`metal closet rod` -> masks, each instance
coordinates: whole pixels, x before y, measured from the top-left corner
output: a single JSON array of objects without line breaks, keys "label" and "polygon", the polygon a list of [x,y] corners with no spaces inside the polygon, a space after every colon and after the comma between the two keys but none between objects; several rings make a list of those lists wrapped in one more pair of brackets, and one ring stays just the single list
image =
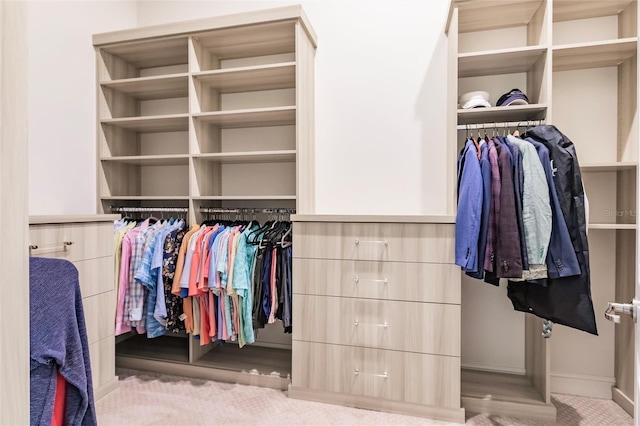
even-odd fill
[{"label": "metal closet rod", "polygon": [[198,210],[202,213],[284,213],[295,214],[296,210],[295,208],[224,208],[206,207],[202,207]]},{"label": "metal closet rod", "polygon": [[188,212],[188,208],[180,207],[131,207],[111,206],[112,212],[180,212],[184,213]]},{"label": "metal closet rod", "polygon": [[523,121],[499,122],[493,122],[457,125],[457,130],[479,130],[484,129],[507,128],[540,125],[545,124],[545,120],[521,120]]}]

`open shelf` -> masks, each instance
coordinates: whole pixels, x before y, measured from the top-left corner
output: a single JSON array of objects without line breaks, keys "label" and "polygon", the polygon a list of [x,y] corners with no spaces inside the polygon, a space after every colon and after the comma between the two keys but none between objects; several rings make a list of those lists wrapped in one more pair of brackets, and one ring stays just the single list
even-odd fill
[{"label": "open shelf", "polygon": [[295,62],[281,63],[238,68],[207,71],[194,74],[194,79],[206,86],[215,89],[221,94],[228,93],[233,93],[291,88],[295,88]]},{"label": "open shelf", "polygon": [[630,170],[635,170],[637,167],[637,163],[633,162],[613,162],[611,163],[601,163],[583,164],[579,165],[582,172],[612,172]]},{"label": "open shelf", "polygon": [[225,196],[199,196],[191,197],[195,200],[210,200],[214,201],[235,200],[296,200],[296,195],[248,195],[244,196],[234,195]]},{"label": "open shelf", "polygon": [[173,114],[169,115],[140,117],[131,117],[108,119],[102,119],[101,122],[104,125],[109,125],[124,129],[142,133],[167,132],[187,131],[189,126],[188,114]]},{"label": "open shelf", "polygon": [[459,78],[526,72],[530,70],[535,63],[543,56],[547,49],[543,46],[529,46],[520,48],[506,49],[467,53],[460,53],[458,56],[458,66]]},{"label": "open shelf", "polygon": [[542,0],[534,0],[525,2],[514,0],[505,0],[488,2],[484,1],[477,1],[457,0],[453,6],[459,8],[459,13],[458,32],[463,33],[496,29],[527,25],[531,20],[535,13],[541,5]]},{"label": "open shelf", "polygon": [[506,106],[486,108],[464,109],[458,109],[458,124],[462,125],[467,124],[492,123],[494,122],[517,121],[540,120],[546,117],[547,104],[531,104],[529,105]]},{"label": "open shelf", "polygon": [[220,163],[250,163],[273,162],[293,162],[296,158],[296,150],[279,150],[277,151],[261,151],[241,152],[219,153],[204,154],[194,155],[194,159]]},{"label": "open shelf", "polygon": [[103,200],[110,200],[133,201],[156,201],[154,200],[163,201],[188,201],[189,197],[187,196],[101,196],[100,199]]},{"label": "open shelf", "polygon": [[255,374],[286,378],[290,377],[291,373],[291,350],[272,348],[250,345],[246,345],[242,348],[233,343],[225,343],[219,345],[195,361],[193,364],[236,371],[243,371]]},{"label": "open shelf", "polygon": [[296,106],[287,106],[285,107],[280,107],[260,108],[241,110],[219,111],[200,113],[192,115],[198,120],[224,128],[260,127],[271,126],[294,125],[296,120]]},{"label": "open shelf", "polygon": [[101,158],[101,161],[117,163],[140,165],[149,165],[153,166],[166,165],[188,165],[189,161],[189,155],[184,154],[180,155],[157,155],[135,156],[105,157]]},{"label": "open shelf", "polygon": [[145,335],[134,335],[116,345],[116,356],[122,356],[137,357],[175,362],[188,363],[189,359],[189,342],[187,338],[183,336],[179,337],[163,336],[149,340]]},{"label": "open shelf", "polygon": [[284,21],[280,22],[266,23],[243,27],[234,27],[215,30],[194,35],[194,39],[204,48],[219,60],[233,59],[295,52],[295,42],[294,21]]},{"label": "open shelf", "polygon": [[633,2],[633,0],[604,0],[600,1],[588,0],[554,0],[553,9],[553,21],[558,22],[604,16],[617,15],[621,10],[625,8]]},{"label": "open shelf", "polygon": [[100,83],[102,87],[112,89],[121,93],[139,100],[149,100],[173,98],[188,97],[188,73],[182,73],[165,76],[156,76],[104,81]]},{"label": "open shelf", "polygon": [[591,223],[588,225],[588,229],[601,230],[633,230],[637,229],[637,224],[621,224],[611,223],[613,224],[605,223]]},{"label": "open shelf", "polygon": [[622,39],[554,46],[553,50],[553,71],[559,71],[616,66],[628,59],[637,53],[638,37],[631,37]]},{"label": "open shelf", "polygon": [[127,63],[135,67],[140,69],[174,65],[185,64],[188,62],[188,41],[187,37],[173,38],[152,40],[121,44],[102,47],[101,50],[118,57]]},{"label": "open shelf", "polygon": [[551,404],[546,404],[543,399],[526,376],[513,374],[481,371],[462,369],[461,374],[461,394],[462,406],[470,412],[479,413],[489,413],[493,414],[520,417],[524,410],[528,411],[528,418],[536,418],[542,420],[555,420],[556,408]]}]

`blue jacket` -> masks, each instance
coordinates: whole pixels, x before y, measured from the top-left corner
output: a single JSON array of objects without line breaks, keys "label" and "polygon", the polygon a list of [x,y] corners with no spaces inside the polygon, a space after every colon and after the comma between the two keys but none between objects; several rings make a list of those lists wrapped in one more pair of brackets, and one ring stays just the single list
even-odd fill
[{"label": "blue jacket", "polygon": [[528,137],[527,141],[535,146],[546,175],[547,181],[549,188],[552,212],[552,229],[546,263],[548,271],[548,277],[553,279],[555,278],[572,276],[581,274],[581,270],[571,239],[560,205],[555,184],[554,184],[549,151],[543,144]]},{"label": "blue jacket", "polygon": [[486,143],[481,145],[481,154],[480,165],[483,189],[483,195],[481,219],[480,230],[478,242],[478,270],[474,272],[468,271],[465,274],[473,278],[483,279],[484,275],[484,270],[483,268],[485,256],[485,250],[489,220],[489,211],[491,192],[491,165],[488,156],[488,147]]},{"label": "blue jacket", "polygon": [[458,207],[456,221],[456,233],[455,264],[461,266],[465,271],[476,272],[483,266],[478,267],[478,242],[480,233],[481,215],[483,205],[483,180],[477,150],[473,142],[469,140],[462,151],[458,163]]}]

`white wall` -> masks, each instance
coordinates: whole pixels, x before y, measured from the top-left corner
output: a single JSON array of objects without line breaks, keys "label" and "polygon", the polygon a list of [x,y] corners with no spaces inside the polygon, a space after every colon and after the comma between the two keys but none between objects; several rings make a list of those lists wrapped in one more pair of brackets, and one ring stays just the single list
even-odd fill
[{"label": "white wall", "polygon": [[367,1],[347,0],[259,1],[139,1],[137,11],[138,25],[143,26],[301,3],[319,37],[316,59],[316,204],[318,213],[367,214],[444,214],[446,209],[446,39],[443,32],[448,10],[449,0],[411,1],[407,0]]},{"label": "white wall", "polygon": [[29,211],[30,215],[49,214],[80,214],[96,212],[96,196],[95,57],[91,36],[95,33],[134,27],[136,23],[136,1],[43,1],[28,3],[28,51],[29,157]]}]

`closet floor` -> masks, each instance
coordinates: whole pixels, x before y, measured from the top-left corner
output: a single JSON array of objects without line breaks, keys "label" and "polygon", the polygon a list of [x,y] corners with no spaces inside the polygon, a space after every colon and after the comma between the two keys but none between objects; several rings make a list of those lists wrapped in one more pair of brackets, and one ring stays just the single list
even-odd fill
[{"label": "closet floor", "polygon": [[[226,424],[241,425],[436,425],[445,426],[454,424],[420,418],[332,405],[287,398],[286,392],[271,389],[166,375],[144,373],[132,370],[119,369],[115,372],[120,377],[119,388],[96,403],[98,422],[101,426],[150,425],[222,425]],[[607,400],[554,394],[551,399],[557,410],[557,426],[600,426],[604,425],[633,426],[633,419],[611,400]],[[510,425],[515,426],[535,426],[545,424],[539,422],[506,417],[475,414],[467,412],[466,424],[480,426]]]}]

